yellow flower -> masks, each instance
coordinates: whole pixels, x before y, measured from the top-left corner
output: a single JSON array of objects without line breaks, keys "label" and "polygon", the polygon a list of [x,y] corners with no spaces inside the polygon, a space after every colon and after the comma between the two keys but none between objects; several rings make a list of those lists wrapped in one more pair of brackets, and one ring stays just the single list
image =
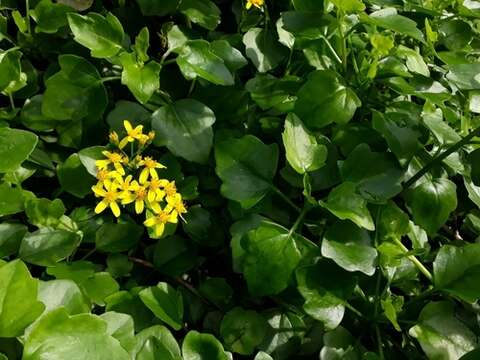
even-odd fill
[{"label": "yellow flower", "polygon": [[174,197],[177,193],[177,189],[175,183],[175,181],[171,181],[171,182],[165,179],[161,179],[160,182],[167,197],[167,199],[171,197]]},{"label": "yellow flower", "polygon": [[160,208],[155,210],[155,215],[148,218],[144,221],[144,225],[148,227],[153,227],[155,237],[158,237],[162,235],[165,229],[165,225],[168,223],[177,223],[178,219],[176,215]]},{"label": "yellow flower", "polygon": [[94,210],[96,214],[103,212],[109,206],[111,210],[115,217],[120,217],[120,209],[118,203],[116,202],[120,200],[121,196],[118,190],[118,186],[113,182],[109,180],[105,180],[92,187],[93,191],[97,197],[101,197],[103,198],[97,205]]},{"label": "yellow flower", "polygon": [[109,138],[110,142],[116,145],[120,144],[119,143],[119,138],[118,134],[114,131],[113,131],[109,134]]},{"label": "yellow flower", "polygon": [[137,214],[142,213],[145,207],[145,202],[147,198],[148,194],[147,188],[145,186],[141,185],[135,180],[130,184],[130,189],[131,193],[125,194],[122,200],[122,204],[129,204],[135,201],[135,210]]},{"label": "yellow flower", "polygon": [[150,131],[148,134],[149,140],[152,141],[153,141],[155,137],[155,133],[154,131]]},{"label": "yellow flower", "polygon": [[132,189],[132,183],[131,185],[132,179],[132,175],[128,175],[127,177],[123,179],[124,178],[117,179],[119,188],[122,192],[122,197],[125,197],[129,195],[129,193]]},{"label": "yellow flower", "polygon": [[139,140],[139,143],[142,145],[144,145],[150,140],[148,135],[142,135]]},{"label": "yellow flower", "polygon": [[120,141],[119,148],[121,149],[125,147],[129,142],[132,142],[136,140],[140,140],[143,135],[142,133],[143,129],[143,125],[139,125],[134,128],[128,120],[124,120],[124,126],[127,133],[127,136]]},{"label": "yellow flower", "polygon": [[148,184],[148,201],[151,203],[160,201],[164,198],[165,194],[165,192],[161,190],[162,186],[162,182],[160,179],[156,178],[152,178]]},{"label": "yellow flower", "polygon": [[125,172],[123,168],[122,163],[126,163],[129,161],[121,154],[116,152],[102,151],[102,153],[106,158],[107,159],[97,160],[96,159],[95,164],[99,170],[108,170],[108,165],[112,164],[117,172],[121,175],[125,175]]},{"label": "yellow flower", "polygon": [[141,184],[145,184],[147,182],[149,174],[153,179],[158,179],[158,175],[155,169],[166,168],[165,166],[150,157],[145,157],[138,162],[138,165],[144,167],[140,174],[139,180]]},{"label": "yellow flower", "polygon": [[247,10],[254,6],[260,9],[264,4],[264,0],[247,0],[246,7]]},{"label": "yellow flower", "polygon": [[166,212],[170,212],[175,216],[180,216],[181,219],[185,221],[185,219],[181,215],[187,212],[187,210],[182,199],[182,198],[181,194],[177,193],[172,196],[168,197],[167,198],[167,207],[166,205],[165,210]]}]

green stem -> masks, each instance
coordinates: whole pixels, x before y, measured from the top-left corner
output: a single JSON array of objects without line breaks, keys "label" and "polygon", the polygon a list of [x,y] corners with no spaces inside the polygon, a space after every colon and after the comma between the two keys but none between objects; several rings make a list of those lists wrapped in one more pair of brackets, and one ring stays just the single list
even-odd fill
[{"label": "green stem", "polygon": [[375,330],[378,346],[379,356],[381,360],[384,360],[383,346],[382,342],[381,333],[377,324],[375,324]]},{"label": "green stem", "polygon": [[308,206],[304,206],[304,207],[301,211],[297,219],[291,228],[288,235],[289,237],[297,230],[304,218],[309,209],[309,207]]},{"label": "green stem", "polygon": [[30,13],[29,0],[26,0],[26,16],[27,32],[30,36],[31,32],[30,17]]},{"label": "green stem", "polygon": [[[429,270],[413,255],[407,255],[408,259],[411,260],[414,265],[418,268],[420,272],[422,272],[427,279],[431,282],[433,282],[433,277]],[[394,241],[405,253],[408,253],[409,251],[398,238],[395,238]]]},{"label": "green stem", "polygon": [[342,49],[342,63],[344,68],[344,72],[346,76],[346,74],[348,69],[347,60],[347,53],[346,38],[344,33],[343,32],[342,23],[341,19],[343,16],[343,14],[339,12],[337,18],[339,26],[338,28],[339,30],[340,37]]},{"label": "green stem", "polygon": [[354,313],[358,316],[362,318],[366,318],[362,313],[350,304],[347,302],[345,302],[344,306],[348,309]]},{"label": "green stem", "polygon": [[8,94],[10,103],[12,110],[15,110],[15,106],[13,98],[12,93],[9,92]]},{"label": "green stem", "polygon": [[121,78],[121,76],[109,76],[111,77],[107,77],[101,78],[101,82],[104,83],[109,81],[120,80]]},{"label": "green stem", "polygon": [[170,59],[165,61],[161,64],[163,65],[166,65],[175,63],[176,61],[176,59]]},{"label": "green stem", "polygon": [[91,256],[94,252],[95,254],[96,248],[94,248],[92,249],[85,254],[81,259],[82,260],[84,260]]},{"label": "green stem", "polygon": [[271,185],[272,190],[278,195],[288,204],[299,213],[301,213],[302,209],[295,205],[282,191],[275,186],[273,185]]},{"label": "green stem", "polygon": [[421,178],[431,169],[442,162],[446,158],[453,153],[457,151],[467,144],[469,144],[472,139],[476,136],[480,136],[480,126],[471,132],[461,140],[456,143],[439,155],[435,157],[420,170],[407,181],[405,183],[403,187],[405,189],[409,188],[414,184]]},{"label": "green stem", "polygon": [[330,42],[325,36],[321,35],[321,40],[322,38],[325,42],[325,43],[337,62],[340,64],[342,64],[342,60],[337,53],[333,47]]},{"label": "green stem", "polygon": [[[375,291],[374,315],[373,317],[376,321],[375,326],[375,331],[376,335],[379,354],[381,360],[385,359],[384,358],[383,347],[381,335],[377,321],[378,311],[379,299],[380,301],[379,295],[381,279],[381,272],[379,268],[378,270]],[[378,222],[378,215],[377,217],[377,224]]]}]

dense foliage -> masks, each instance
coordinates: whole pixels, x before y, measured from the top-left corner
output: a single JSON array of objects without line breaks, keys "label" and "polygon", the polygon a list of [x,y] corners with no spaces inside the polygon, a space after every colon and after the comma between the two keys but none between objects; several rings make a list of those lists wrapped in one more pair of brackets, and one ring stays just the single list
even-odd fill
[{"label": "dense foliage", "polygon": [[480,231],[480,0],[265,0],[0,0],[0,359],[73,360],[381,359],[479,359]]}]

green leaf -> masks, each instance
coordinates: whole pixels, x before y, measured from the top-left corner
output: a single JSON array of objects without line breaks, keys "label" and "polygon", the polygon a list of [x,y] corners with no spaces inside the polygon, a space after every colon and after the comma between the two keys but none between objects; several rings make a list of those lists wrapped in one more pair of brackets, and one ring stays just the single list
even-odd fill
[{"label": "green leaf", "polygon": [[175,339],[171,333],[165,326],[156,325],[142,331],[136,335],[136,343],[134,349],[130,352],[136,356],[135,359],[138,360],[182,360],[180,349]]},{"label": "green leaf", "polygon": [[0,259],[14,254],[19,250],[20,244],[27,232],[27,228],[24,224],[10,223],[5,222],[0,224]]},{"label": "green leaf", "polygon": [[273,360],[273,358],[269,355],[266,353],[262,351],[261,351],[255,356],[254,360]]},{"label": "green leaf", "polygon": [[111,294],[105,298],[106,308],[107,311],[114,311],[129,314],[134,320],[135,330],[139,331],[147,327],[152,324],[152,321],[155,317],[153,313],[147,308],[138,296],[139,288],[133,288],[130,292],[126,291],[118,291]]},{"label": "green leaf", "polygon": [[361,18],[362,20],[370,23],[385,29],[391,30],[399,33],[405,35],[409,36],[419,41],[424,42],[424,37],[422,32],[416,27],[416,22],[404,16],[398,14],[396,9],[391,7],[392,8],[386,8],[376,11],[372,13],[368,16],[362,16]]},{"label": "green leaf", "polygon": [[63,4],[59,3],[55,3],[50,0],[41,0],[35,7],[32,16],[37,24],[35,30],[36,32],[51,33],[55,33],[61,28],[68,24],[67,17],[67,13],[71,12],[72,8]]},{"label": "green leaf", "polygon": [[216,48],[211,48],[211,44],[204,40],[188,40],[182,47],[178,49],[179,54],[176,61],[182,73],[188,80],[192,80],[198,77],[202,78],[214,84],[221,85],[234,85],[234,79],[232,74],[223,59],[213,51]]},{"label": "green leaf", "polygon": [[149,57],[147,52],[149,48],[150,44],[150,38],[149,31],[147,27],[144,27],[138,34],[135,39],[135,43],[133,47],[136,57],[137,61],[141,63],[143,63],[149,60]]},{"label": "green leaf", "polygon": [[0,216],[15,214],[20,212],[24,210],[25,193],[21,189],[17,187],[10,187],[8,184],[4,183],[0,185]]},{"label": "green leaf", "polygon": [[90,14],[84,15],[73,13],[68,13],[68,22],[73,33],[75,41],[91,50],[91,57],[104,58],[113,57],[121,51],[124,38],[124,31],[122,25],[119,21],[113,14],[109,13],[105,17],[99,14],[91,12]]},{"label": "green leaf", "polygon": [[215,4],[215,3],[209,0],[182,0],[179,7],[179,11],[188,17],[190,21],[199,25],[209,30],[213,30],[217,27],[220,22],[220,17],[221,13],[219,8]]},{"label": "green leaf", "polygon": [[282,46],[278,41],[278,36],[272,29],[251,28],[243,37],[243,42],[246,48],[246,55],[252,62],[259,72],[263,73],[271,70],[277,67],[285,58],[288,53],[287,48]]},{"label": "green leaf", "polygon": [[174,154],[192,162],[203,163],[207,162],[211,150],[213,139],[213,135],[212,126],[215,122],[215,116],[212,110],[205,105],[193,99],[182,99],[159,109],[152,114],[152,129],[156,131],[155,144],[159,146],[166,146]]},{"label": "green leaf", "polygon": [[123,254],[110,254],[106,260],[107,267],[106,271],[110,273],[112,277],[117,278],[125,276],[128,276],[133,268],[133,262],[130,261],[127,255]]},{"label": "green leaf", "polygon": [[241,52],[235,48],[226,40],[216,40],[210,43],[210,49],[213,53],[221,58],[232,73],[248,64],[247,60],[243,56]]},{"label": "green leaf", "polygon": [[438,289],[444,290],[460,298],[465,301],[473,303],[480,297],[480,289],[475,284],[480,280],[480,244],[468,244],[461,247],[457,247],[449,245],[445,245],[441,247],[437,255],[433,264],[435,285]]},{"label": "green leaf", "polygon": [[301,254],[293,235],[286,229],[276,224],[264,221],[259,227],[249,231],[246,236],[242,239],[242,246],[245,251],[243,262],[243,271],[250,293],[256,296],[264,296],[278,294],[288,286],[289,281],[301,258]]},{"label": "green leaf", "polygon": [[332,3],[338,8],[342,11],[346,13],[353,13],[360,12],[364,10],[365,10],[365,6],[361,0],[331,0]]},{"label": "green leaf", "polygon": [[93,303],[104,307],[106,298],[119,290],[119,285],[108,272],[98,272],[85,279],[79,283],[83,290]]},{"label": "green leaf", "polygon": [[48,199],[40,198],[34,198],[32,199],[28,199],[25,203],[25,211],[30,223],[38,227],[55,227],[59,224],[60,219],[64,214],[66,209],[63,203],[60,199],[56,199],[52,201]]},{"label": "green leaf", "polygon": [[257,312],[236,307],[227,313],[223,318],[221,323],[220,332],[221,335],[227,348],[232,351],[244,355],[251,355],[256,347],[261,343],[266,335],[268,328],[268,324],[264,318],[259,314]]},{"label": "green leaf", "polygon": [[106,223],[101,225],[96,232],[95,242],[97,250],[105,252],[116,253],[134,249],[144,232],[144,228],[132,222],[126,222],[124,223]]},{"label": "green leaf", "polygon": [[303,307],[304,311],[318,321],[322,321],[327,329],[334,329],[340,324],[343,318],[345,310],[345,303],[348,297],[352,293],[355,286],[355,279],[347,272],[327,260],[324,260],[314,265],[299,268],[296,272],[296,276],[298,285],[298,290],[305,300]]},{"label": "green leaf", "polygon": [[409,334],[418,340],[423,350],[430,359],[439,359],[452,360],[459,359],[461,356],[477,347],[477,337],[468,327],[455,317],[453,303],[445,301],[443,302],[430,302],[423,308],[418,319],[418,324],[409,329]]},{"label": "green leaf", "polygon": [[110,311],[104,313],[99,317],[107,323],[107,334],[112,336],[119,341],[122,347],[126,350],[130,352],[135,345],[136,341],[134,334],[134,323],[132,317],[129,315]]},{"label": "green leaf", "polygon": [[25,130],[13,129],[6,127],[0,127],[0,173],[3,173],[15,170],[18,167],[26,160],[36,147],[39,138],[34,134]]},{"label": "green leaf", "polygon": [[182,346],[183,360],[229,360],[229,358],[225,352],[222,345],[213,335],[200,333],[193,330],[188,332],[184,339]]},{"label": "green leaf", "polygon": [[440,178],[430,180],[426,180],[407,192],[407,204],[412,214],[414,222],[426,230],[428,234],[432,235],[438,231],[445,223],[448,220],[450,213],[456,209],[457,205],[456,185],[448,179]]},{"label": "green leaf", "polygon": [[71,255],[78,246],[82,238],[81,234],[59,229],[55,230],[50,228],[43,228],[35,232],[27,234],[22,241],[19,252],[19,256],[25,261],[32,264],[44,266],[54,266],[58,262]]},{"label": "green leaf", "polygon": [[348,271],[360,271],[370,276],[375,273],[377,256],[377,251],[372,245],[371,239],[367,231],[358,227],[353,223],[346,221],[338,221],[327,230],[322,241],[321,250],[323,257],[332,259],[339,266]]},{"label": "green leaf", "polygon": [[31,98],[26,100],[24,105],[21,111],[20,117],[21,123],[29,129],[36,131],[41,131],[50,130],[54,128],[58,121],[51,119],[47,118],[42,112],[43,95],[36,95]]},{"label": "green leaf", "polygon": [[201,283],[199,287],[199,292],[207,299],[219,307],[222,308],[226,307],[231,301],[233,296],[233,289],[224,278],[209,278]]},{"label": "green leaf", "polygon": [[480,63],[463,63],[461,64],[453,64],[448,66],[449,71],[446,75],[446,79],[448,80],[457,87],[462,90],[476,90],[480,89],[480,78],[477,76],[480,72]]},{"label": "green leaf", "polygon": [[[91,192],[91,187],[96,183],[95,178],[91,177],[83,165],[78,154],[72,154],[64,163],[58,166],[57,174],[60,184],[64,190],[80,198],[84,197]],[[78,181],[78,179],[83,179],[82,181]]]},{"label": "green leaf", "polygon": [[276,172],[278,160],[278,148],[276,144],[268,145],[263,144],[259,139],[250,135],[237,139],[228,139],[218,142],[215,146],[216,172],[222,181],[221,192],[224,197],[240,202],[243,208],[248,209],[256,204],[269,193],[272,187],[272,180]]},{"label": "green leaf", "polygon": [[373,152],[367,144],[360,144],[349,154],[347,159],[340,165],[340,170],[343,180],[354,183],[357,187],[357,192],[370,202],[382,203],[398,194],[402,191],[401,181],[402,181],[404,172],[393,154],[387,152],[383,153]]},{"label": "green leaf", "polygon": [[42,113],[49,119],[70,121],[84,118],[88,116],[92,118],[97,118],[102,115],[107,105],[107,96],[105,87],[100,81],[100,76],[97,69],[90,63],[83,58],[73,55],[59,55],[60,71],[48,78],[42,104]]},{"label": "green leaf", "polygon": [[300,174],[317,170],[325,164],[327,157],[327,149],[325,145],[318,144],[316,139],[304,126],[300,119],[295,114],[289,114],[286,119],[285,124],[285,129],[282,135],[283,142],[285,147],[287,160],[292,167]]},{"label": "green leaf", "polygon": [[77,359],[103,360],[106,359],[129,360],[130,358],[126,350],[122,348],[118,340],[107,333],[107,323],[98,316],[90,314],[81,314],[69,316],[65,310],[61,308],[47,314],[40,319],[33,328],[26,339],[23,356],[23,360],[36,360],[45,359],[54,360]]},{"label": "green leaf", "polygon": [[425,125],[427,126],[434,136],[439,144],[444,145],[453,144],[461,140],[461,138],[454,129],[453,130],[443,118],[443,114],[441,109],[429,108],[424,108],[424,110],[422,113],[422,119]]},{"label": "green leaf", "polygon": [[479,186],[480,186],[480,149],[477,149],[469,154],[468,158],[471,166],[471,179],[474,185]]},{"label": "green leaf", "polygon": [[45,306],[41,302],[37,300],[38,281],[31,276],[27,267],[21,260],[14,260],[0,267],[0,337],[4,338],[21,336],[25,328],[31,324],[44,310]]},{"label": "green leaf", "polygon": [[371,231],[375,230],[374,222],[368,209],[366,200],[356,192],[356,187],[354,183],[349,182],[345,182],[332,190],[325,201],[319,200],[320,205],[328,210],[338,218],[344,220],[350,220],[359,226]]},{"label": "green leaf", "polygon": [[76,283],[71,280],[62,280],[39,281],[39,287],[38,298],[45,306],[45,314],[59,308],[64,308],[69,315],[73,315],[83,313],[88,313],[90,310],[90,304]]},{"label": "green leaf", "polygon": [[26,85],[26,74],[21,71],[21,65],[20,58],[22,57],[22,53],[13,49],[6,51],[0,51],[0,92],[12,93],[17,90]]},{"label": "green leaf", "polygon": [[308,128],[315,129],[321,128],[333,122],[340,124],[346,124],[351,120],[357,108],[361,106],[361,101],[352,89],[344,85],[342,80],[338,77],[336,73],[330,70],[319,70],[310,74],[307,81],[298,92],[298,98],[295,105],[295,112],[304,122]]},{"label": "green leaf", "polygon": [[121,100],[115,103],[115,107],[107,116],[107,122],[109,125],[111,130],[121,134],[125,131],[123,123],[124,120],[127,119],[132,123],[132,126],[143,125],[145,127],[149,125],[150,119],[150,112],[136,102],[133,102]]},{"label": "green leaf", "polygon": [[101,152],[107,150],[107,148],[103,146],[94,146],[92,147],[84,148],[78,152],[78,157],[82,164],[88,172],[91,175],[96,177],[97,173],[97,168],[94,161],[104,159],[105,157]]},{"label": "green leaf", "polygon": [[183,326],[183,312],[184,314],[183,299],[181,293],[165,282],[160,282],[154,287],[150,287],[143,290],[139,293],[141,299],[144,303],[155,315],[158,318],[176,330],[180,330]]},{"label": "green leaf", "polygon": [[123,68],[121,82],[126,85],[138,101],[143,104],[148,102],[155,91],[159,89],[160,85],[160,73],[161,65],[154,61],[151,61],[145,64],[137,62],[133,54],[123,53],[121,57],[120,57]]}]

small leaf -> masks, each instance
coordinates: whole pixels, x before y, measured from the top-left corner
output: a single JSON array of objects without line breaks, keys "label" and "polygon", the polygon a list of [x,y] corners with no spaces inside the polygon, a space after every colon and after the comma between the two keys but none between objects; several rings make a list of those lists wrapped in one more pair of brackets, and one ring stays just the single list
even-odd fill
[{"label": "small leaf", "polygon": [[11,255],[15,254],[19,250],[20,244],[27,232],[27,228],[24,224],[10,223],[5,222],[0,224],[0,258],[4,258]]},{"label": "small leaf", "polygon": [[338,218],[344,220],[350,220],[359,226],[371,231],[375,230],[374,222],[368,209],[366,200],[356,193],[356,188],[354,183],[349,182],[345,182],[332,190],[325,201],[319,201],[320,205],[328,210]]},{"label": "small leaf", "polygon": [[100,251],[112,253],[127,251],[135,247],[140,239],[144,231],[144,229],[136,224],[131,222],[126,222],[124,223],[106,223],[101,225],[97,230],[95,240],[96,248]]},{"label": "small leaf", "polygon": [[183,301],[181,293],[176,290],[168,284],[160,282],[156,287],[150,287],[143,290],[139,293],[141,299],[150,310],[161,320],[169,325],[176,330],[180,330],[183,325],[183,314],[184,310],[183,305]]},{"label": "small leaf", "polygon": [[[81,162],[78,154],[72,154],[64,163],[58,166],[57,174],[60,184],[64,190],[80,198],[84,197],[91,192],[91,188],[95,183],[95,178],[91,177]],[[83,181],[78,181],[78,179],[83,179]]]},{"label": "small leaf", "polygon": [[273,30],[267,29],[267,30],[259,28],[252,28],[243,36],[243,42],[246,47],[246,55],[253,63],[259,72],[263,73],[271,70],[277,67],[288,54],[287,48],[282,46],[278,41],[278,36]]},{"label": "small leaf", "polygon": [[316,139],[304,126],[300,119],[295,114],[289,114],[286,119],[285,124],[285,129],[282,135],[282,137],[286,152],[286,156],[289,163],[298,173],[303,174],[307,172],[318,170],[320,168],[324,165],[327,158],[327,149],[325,145],[318,144]]},{"label": "small leaf", "polygon": [[159,80],[161,65],[154,61],[151,61],[145,64],[136,62],[134,54],[124,53],[120,57],[123,68],[121,82],[128,87],[138,101],[143,104],[148,102],[155,91],[159,89],[160,85],[160,78]]},{"label": "small leaf", "polygon": [[184,339],[182,346],[183,360],[229,360],[229,358],[225,352],[222,345],[213,335],[200,333],[193,330],[188,332]]},{"label": "small leaf", "polygon": [[8,184],[4,183],[0,185],[0,216],[10,215],[18,213],[24,210],[25,193],[21,189],[17,187],[10,187]]},{"label": "small leaf", "polygon": [[221,193],[226,198],[240,202],[243,208],[250,208],[260,201],[271,189],[272,180],[276,172],[278,160],[278,149],[276,144],[270,145],[265,145],[257,138],[251,135],[238,139],[229,139],[218,142],[215,147],[216,171],[217,175],[222,179]]},{"label": "small leaf", "polygon": [[0,127],[0,173],[3,173],[15,170],[19,166],[26,160],[36,147],[39,138],[34,134],[25,130],[13,129],[6,127]]},{"label": "small leaf", "polygon": [[369,22],[382,28],[391,30],[399,33],[405,35],[409,36],[419,41],[424,42],[423,33],[416,27],[416,22],[404,16],[398,14],[396,8],[390,7],[392,8],[385,8],[374,12],[367,16],[362,17],[362,20]]},{"label": "small leaf", "polygon": [[162,107],[152,114],[152,127],[156,132],[155,144],[167,146],[172,153],[194,162],[205,163],[208,159],[212,145],[213,137],[212,125],[215,123],[215,116],[212,110],[203,104],[193,99],[184,99]]},{"label": "small leaf", "polygon": [[215,4],[215,3],[209,0],[182,0],[180,3],[179,10],[185,15],[193,22],[209,30],[213,30],[217,27],[220,22],[220,10]]},{"label": "small leaf", "polygon": [[131,353],[136,356],[135,360],[182,360],[179,347],[174,337],[166,327],[158,325],[156,325],[145,329],[136,335],[136,343]]},{"label": "small leaf", "polygon": [[64,280],[60,280],[40,281],[39,288],[38,298],[46,307],[46,313],[59,308],[63,308],[71,315],[82,313],[88,313],[90,310],[90,304],[89,302],[76,283],[71,280],[62,279]]},{"label": "small leaf", "polygon": [[122,46],[124,35],[123,27],[117,18],[113,14],[109,13],[105,17],[99,14],[91,12],[90,14],[84,15],[73,13],[68,13],[68,22],[74,35],[74,40],[91,50],[91,57],[104,58],[112,57],[122,50]]}]

